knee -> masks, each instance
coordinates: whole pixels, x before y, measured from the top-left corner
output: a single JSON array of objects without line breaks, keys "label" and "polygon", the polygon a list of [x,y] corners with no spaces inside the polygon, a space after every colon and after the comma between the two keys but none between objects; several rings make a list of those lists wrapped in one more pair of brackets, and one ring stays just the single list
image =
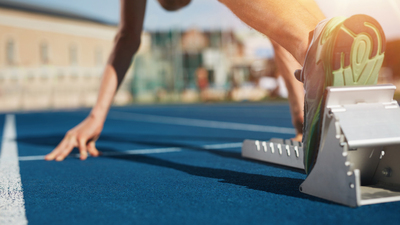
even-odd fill
[{"label": "knee", "polygon": [[190,3],[191,0],[158,0],[158,1],[163,8],[168,11],[173,11],[177,10],[186,6]]}]

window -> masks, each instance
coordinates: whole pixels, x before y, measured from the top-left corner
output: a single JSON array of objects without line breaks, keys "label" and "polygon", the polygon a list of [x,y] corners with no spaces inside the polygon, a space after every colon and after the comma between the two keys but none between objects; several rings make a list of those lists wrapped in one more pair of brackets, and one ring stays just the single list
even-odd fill
[{"label": "window", "polygon": [[103,53],[101,48],[99,47],[97,47],[95,51],[95,65],[98,66],[102,66],[103,62]]},{"label": "window", "polygon": [[74,44],[72,44],[69,49],[69,53],[70,63],[72,65],[77,65],[78,63],[78,50],[76,45]]},{"label": "window", "polygon": [[10,65],[14,65],[16,60],[15,44],[14,40],[8,40],[6,44],[6,56],[7,64]]},{"label": "window", "polygon": [[40,45],[40,55],[41,63],[44,64],[48,64],[49,62],[49,48],[47,42],[42,42]]},{"label": "window", "polygon": [[58,81],[60,81],[64,80],[65,76],[64,72],[61,70],[60,69],[57,73],[57,77],[56,77]]}]

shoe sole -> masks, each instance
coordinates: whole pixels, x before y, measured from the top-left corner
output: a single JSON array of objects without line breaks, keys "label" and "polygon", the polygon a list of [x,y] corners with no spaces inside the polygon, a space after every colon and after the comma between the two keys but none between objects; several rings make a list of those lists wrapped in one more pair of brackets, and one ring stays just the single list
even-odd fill
[{"label": "shoe sole", "polygon": [[[366,15],[355,15],[347,19],[342,17],[331,19],[323,30],[319,40],[321,45],[326,44],[322,51],[325,75],[325,88],[329,86],[343,86],[372,85],[377,84],[379,72],[383,62],[386,45],[386,41],[384,33],[379,23],[374,19]],[[313,118],[308,143],[309,154],[307,157],[306,172],[309,173],[317,158],[320,139],[320,132],[322,124],[323,109],[322,98],[321,98],[316,112]]]}]

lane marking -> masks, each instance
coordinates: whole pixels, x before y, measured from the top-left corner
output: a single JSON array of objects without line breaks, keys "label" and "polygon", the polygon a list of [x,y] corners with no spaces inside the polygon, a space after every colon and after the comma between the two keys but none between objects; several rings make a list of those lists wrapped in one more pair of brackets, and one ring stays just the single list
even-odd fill
[{"label": "lane marking", "polygon": [[295,134],[295,128],[288,128],[273,126],[258,125],[252,124],[248,124],[228,122],[224,122],[208,120],[190,119],[186,118],[174,117],[161,116],[141,114],[134,113],[111,111],[107,118],[117,120],[126,120],[144,122],[160,123],[178,125],[191,126],[222,129],[239,130],[262,132],[272,133],[287,134]]},{"label": "lane marking", "polygon": [[240,142],[236,143],[230,143],[220,144],[216,144],[206,145],[202,146],[202,148],[207,149],[220,149],[229,148],[242,147],[243,142]]},{"label": "lane marking", "polygon": [[132,155],[151,154],[165,153],[174,152],[178,152],[182,150],[182,148],[174,147],[170,147],[172,148],[167,148],[149,149],[131,150],[120,152],[105,152],[101,155],[106,156],[110,156],[127,155]]},{"label": "lane marking", "polygon": [[[104,152],[103,151],[102,156],[113,156],[132,155],[153,154],[164,153],[175,152],[179,152],[183,150],[185,148],[177,147],[170,147],[168,148],[143,149],[131,150],[130,150],[118,152]],[[222,149],[240,147],[242,146],[242,142],[237,142],[239,143],[233,143],[215,144],[200,146],[199,147],[206,149]],[[45,159],[45,155],[40,155],[36,156],[23,156],[19,157],[19,161],[34,161],[43,160]],[[74,154],[67,157],[68,158],[79,158],[81,154]]]},{"label": "lane marking", "polygon": [[39,155],[37,156],[21,156],[19,157],[19,161],[30,161],[39,160],[43,160],[45,159],[45,155]]},{"label": "lane marking", "polygon": [[0,224],[17,224],[24,225],[28,223],[25,211],[25,205],[19,167],[17,145],[16,140],[15,115],[6,115],[0,155]]},{"label": "lane marking", "polygon": [[[130,150],[118,152],[102,152],[102,156],[111,156],[130,155],[151,154],[163,153],[174,152],[178,152],[182,150],[181,148],[172,147],[170,148],[166,148],[146,149]],[[21,156],[19,157],[19,161],[30,161],[43,160],[45,159],[45,155],[40,155],[36,156]],[[68,158],[80,158],[80,154],[72,154],[67,157]]]}]

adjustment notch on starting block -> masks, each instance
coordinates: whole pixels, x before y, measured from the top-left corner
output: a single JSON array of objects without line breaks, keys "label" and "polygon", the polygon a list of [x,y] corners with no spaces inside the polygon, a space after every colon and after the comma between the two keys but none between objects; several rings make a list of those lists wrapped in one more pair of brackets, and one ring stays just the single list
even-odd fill
[{"label": "adjustment notch on starting block", "polygon": [[300,169],[304,169],[303,158],[303,154],[302,143],[290,140],[278,139],[274,138],[269,141],[249,140],[245,140],[243,143],[242,152],[242,156],[248,158],[259,160],[266,162],[273,163]]}]

